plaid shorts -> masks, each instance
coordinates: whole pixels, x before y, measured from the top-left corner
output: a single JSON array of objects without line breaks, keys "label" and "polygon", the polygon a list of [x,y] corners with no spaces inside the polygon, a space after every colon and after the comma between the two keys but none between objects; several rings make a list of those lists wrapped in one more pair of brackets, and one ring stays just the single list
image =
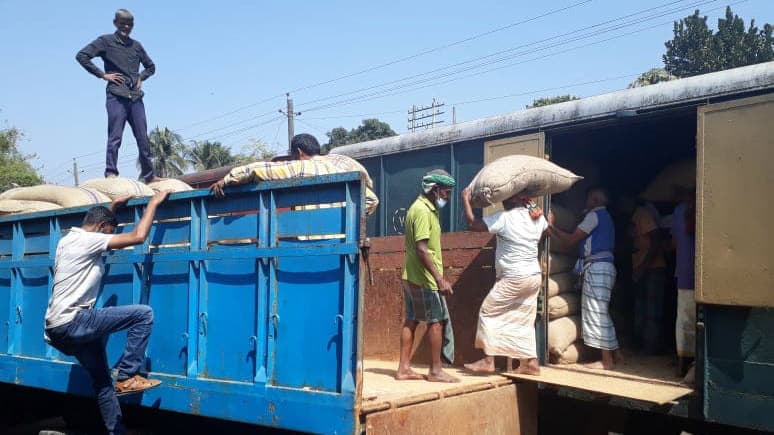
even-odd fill
[{"label": "plaid shorts", "polygon": [[402,281],[404,300],[405,314],[406,320],[433,323],[444,321],[449,319],[449,315],[445,299],[437,290],[418,287],[406,281]]}]

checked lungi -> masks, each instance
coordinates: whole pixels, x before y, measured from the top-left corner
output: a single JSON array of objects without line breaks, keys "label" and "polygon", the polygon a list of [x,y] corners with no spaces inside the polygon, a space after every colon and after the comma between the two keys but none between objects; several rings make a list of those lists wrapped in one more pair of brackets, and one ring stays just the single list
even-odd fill
[{"label": "checked lungi", "polygon": [[584,266],[583,274],[582,297],[582,337],[584,344],[593,348],[605,350],[615,350],[619,347],[613,322],[609,313],[609,304],[612,290],[616,277],[616,271],[613,263],[607,262],[591,262]]}]

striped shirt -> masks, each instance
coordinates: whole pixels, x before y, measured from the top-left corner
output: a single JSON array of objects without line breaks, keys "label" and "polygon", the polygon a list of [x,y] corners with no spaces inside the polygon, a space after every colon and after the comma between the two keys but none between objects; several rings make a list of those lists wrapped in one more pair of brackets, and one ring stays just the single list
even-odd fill
[{"label": "striped shirt", "polygon": [[236,185],[254,183],[262,181],[280,180],[294,178],[310,177],[349,172],[361,172],[366,185],[365,199],[367,216],[373,214],[379,204],[379,199],[373,191],[373,183],[366,169],[359,163],[350,157],[338,154],[314,155],[311,159],[274,162],[256,162],[234,168],[224,177],[225,185]]}]

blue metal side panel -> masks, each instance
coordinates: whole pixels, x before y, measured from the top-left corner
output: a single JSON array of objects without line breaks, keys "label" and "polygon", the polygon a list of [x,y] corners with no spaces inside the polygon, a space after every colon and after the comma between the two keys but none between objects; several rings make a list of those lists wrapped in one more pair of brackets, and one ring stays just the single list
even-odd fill
[{"label": "blue metal side panel", "polygon": [[338,318],[341,314],[340,300],[339,296],[342,277],[339,256],[315,256],[313,260],[305,258],[294,258],[280,259],[278,267],[278,317],[276,339],[275,376],[273,384],[277,385],[301,388],[305,387],[326,391],[337,391],[340,382],[339,375],[341,344],[338,332]]},{"label": "blue metal side panel", "polygon": [[[207,351],[201,375],[213,379],[220,379],[245,382],[253,382],[256,359],[263,360],[264,354],[256,355],[257,343],[256,326],[259,301],[266,303],[266,284],[259,286],[255,259],[247,260],[224,260],[217,262],[208,262],[205,267],[206,287],[206,307],[208,327],[206,331]],[[234,315],[233,309],[236,300],[239,304],[239,315]]]},{"label": "blue metal side panel", "polygon": [[21,329],[21,344],[17,349],[17,354],[32,357],[46,357],[46,345],[42,338],[44,333],[43,323],[37,319],[43,319],[46,311],[48,300],[48,287],[49,283],[48,268],[21,268],[18,272],[18,279],[23,289],[21,297],[20,309],[17,313],[17,317],[23,325]]},{"label": "blue metal side panel", "polygon": [[[102,288],[99,296],[96,305],[100,307],[129,305],[137,303],[134,297],[133,284],[134,266],[131,264],[119,264],[106,264],[106,274],[103,280]],[[126,339],[126,331],[121,331],[110,336],[107,343],[107,350],[110,357],[109,364],[115,364],[122,353]],[[73,357],[60,356],[74,362]]]},{"label": "blue metal side panel", "polygon": [[11,279],[11,272],[9,268],[2,266],[2,262],[0,259],[0,355],[6,354],[8,351],[8,344],[10,324],[14,319],[11,315],[10,299]]},{"label": "blue metal side panel", "polygon": [[150,357],[150,370],[159,372],[182,376],[186,374],[187,348],[186,333],[188,333],[188,311],[189,277],[187,262],[153,262],[149,276],[148,303],[154,308],[154,331],[164,331],[164,334],[153,334],[147,352]]},{"label": "blue metal side panel", "polygon": [[[164,383],[157,389],[121,400],[151,407],[315,433],[354,433],[356,421],[355,408],[357,358],[360,341],[356,326],[359,313],[359,242],[364,199],[358,174],[342,174],[231,189],[226,200],[211,198],[206,190],[175,194],[158,210],[152,233],[145,244],[105,255],[106,271],[97,307],[138,303],[150,304],[154,310],[154,327],[147,353],[147,369]],[[73,394],[93,395],[87,373],[69,357],[63,356],[43,342],[44,313],[50,296],[55,246],[64,231],[80,223],[85,208],[0,218],[0,381]],[[132,201],[118,215],[123,223],[118,232],[129,232],[140,218],[146,199]],[[109,362],[115,365],[123,350],[125,333],[111,335],[107,345]]]},{"label": "blue metal side panel", "polygon": [[731,425],[769,431],[774,431],[774,334],[774,309],[719,306],[704,305],[702,309],[704,315],[706,360],[704,367],[704,408],[705,416],[708,420]]}]

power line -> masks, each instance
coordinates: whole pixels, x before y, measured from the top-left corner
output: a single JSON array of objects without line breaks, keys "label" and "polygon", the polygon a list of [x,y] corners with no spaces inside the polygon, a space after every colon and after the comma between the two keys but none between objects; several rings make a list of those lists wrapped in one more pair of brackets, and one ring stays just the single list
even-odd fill
[{"label": "power line", "polygon": [[[410,60],[449,48],[502,31],[506,30],[581,6],[589,3],[593,0],[582,0],[564,7],[553,9],[535,16],[502,26],[488,31],[475,34],[465,38],[418,52],[412,55],[407,56],[357,71],[319,82],[299,87],[290,91],[292,93],[300,92],[360,75]],[[198,121],[176,129],[175,132],[183,131],[195,126],[204,124],[227,117],[242,111],[271,101],[284,96],[284,94],[278,94],[244,106],[239,107],[235,109],[217,116]]]},{"label": "power line", "polygon": [[[579,28],[572,31],[495,52],[487,55],[475,57],[468,60],[437,68],[425,72],[407,76],[394,80],[326,97],[318,98],[304,103],[307,105],[380,88],[414,79],[498,56],[503,54],[510,53],[523,48],[535,46],[564,37],[583,32],[613,23],[613,26],[593,33],[577,36],[571,42],[600,35],[609,32],[620,29],[624,27],[638,24],[664,16],[680,10],[714,2],[719,0],[699,0],[689,6],[682,6],[678,8],[666,11],[661,11],[654,15],[638,18],[621,24],[620,21],[652,11],[686,1],[687,0],[676,0],[658,6],[645,9],[592,25]],[[568,42],[563,40],[546,46],[520,52],[472,66],[459,69],[455,71],[434,76],[402,85],[407,86],[420,83],[477,68],[549,48],[566,44]],[[312,108],[304,108],[303,111],[319,110],[317,106]]]},{"label": "power line", "polygon": [[[423,86],[416,86],[433,81],[490,65],[538,51],[565,45],[568,41],[563,41],[546,46],[536,50],[531,50],[458,70],[436,75],[428,78],[402,84],[346,99],[310,108],[303,110],[307,112],[321,110],[333,107],[367,101],[388,96],[401,94],[406,92],[392,92],[398,90],[413,87],[410,91],[446,83],[521,64],[572,51],[627,36],[667,24],[671,24],[671,21],[658,24],[589,43],[558,51],[523,61],[485,70],[459,77]],[[620,25],[610,29],[590,35],[579,36],[569,42],[576,42],[589,37],[619,29],[626,26]],[[627,24],[634,25],[667,15],[667,13],[641,21]],[[705,0],[699,4],[712,3],[718,0]],[[376,88],[385,84],[383,84],[369,87],[364,89]],[[341,95],[356,93],[359,91],[352,91]],[[401,81],[397,80],[386,84]]]},{"label": "power line", "polygon": [[351,73],[346,74],[327,80],[297,88],[289,92],[295,93],[335,82],[380,69],[389,66],[407,61],[432,53],[456,46],[486,36],[524,24],[562,12],[591,2],[591,0],[586,0],[577,2],[565,7],[559,8],[516,22],[506,25],[459,40],[421,51],[412,55],[407,56]]}]

